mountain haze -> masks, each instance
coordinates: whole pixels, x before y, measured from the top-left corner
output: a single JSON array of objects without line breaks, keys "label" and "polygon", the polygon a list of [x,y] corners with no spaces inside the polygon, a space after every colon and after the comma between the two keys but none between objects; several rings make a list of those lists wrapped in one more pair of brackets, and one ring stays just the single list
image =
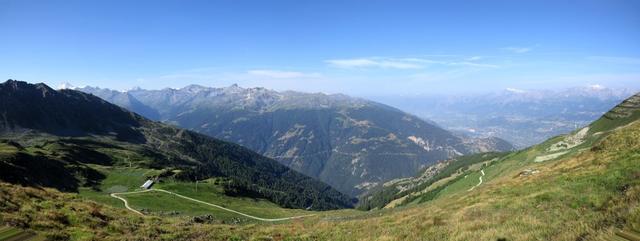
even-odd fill
[{"label": "mountain haze", "polygon": [[401,109],[435,121],[444,127],[455,132],[477,137],[495,136],[507,140],[518,148],[524,148],[541,142],[551,137],[569,132],[594,121],[618,103],[634,93],[633,89],[617,88],[609,88],[599,85],[584,86],[555,90],[524,90],[511,88],[501,91],[483,94],[417,96],[403,96],[371,97],[375,100],[395,106]]}]

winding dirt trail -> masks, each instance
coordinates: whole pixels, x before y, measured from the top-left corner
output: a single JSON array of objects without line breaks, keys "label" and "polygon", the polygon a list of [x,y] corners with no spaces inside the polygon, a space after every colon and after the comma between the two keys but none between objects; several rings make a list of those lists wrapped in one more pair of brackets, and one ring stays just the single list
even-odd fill
[{"label": "winding dirt trail", "polygon": [[112,193],[110,195],[111,197],[116,198],[122,201],[123,201],[125,208],[140,215],[144,216],[142,213],[130,207],[127,200],[126,199],[119,196],[117,195],[124,195],[128,194],[141,193],[151,191],[151,189],[147,189],[147,190],[131,192]]},{"label": "winding dirt trail", "polygon": [[482,174],[479,178],[479,183],[476,185],[470,188],[468,191],[472,191],[473,190],[477,187],[483,183],[483,176],[485,175],[484,170],[481,170],[481,174]]},{"label": "winding dirt trail", "polygon": [[130,207],[127,200],[117,195],[133,194],[154,191],[166,193],[172,195],[195,202],[206,205],[214,207],[219,209],[237,214],[242,216],[261,221],[272,222],[282,221],[302,218],[311,216],[315,216],[313,214],[281,218],[264,218],[258,217],[240,212],[232,209],[227,208],[214,204],[206,202],[196,199],[185,196],[169,191],[161,189],[151,188],[153,189],[149,189],[140,191],[129,192],[115,193],[110,194],[110,196],[119,199],[124,202],[125,208],[140,215],[145,215],[140,212]]}]

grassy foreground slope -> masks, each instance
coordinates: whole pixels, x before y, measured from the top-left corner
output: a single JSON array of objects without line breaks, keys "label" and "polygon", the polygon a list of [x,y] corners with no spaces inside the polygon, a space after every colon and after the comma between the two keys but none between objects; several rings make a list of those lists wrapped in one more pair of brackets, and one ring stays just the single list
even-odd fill
[{"label": "grassy foreground slope", "polygon": [[[607,135],[590,148],[569,157],[537,163],[531,162],[521,168],[534,168],[540,171],[532,175],[521,175],[517,168],[492,177],[487,173],[487,181],[472,191],[465,190],[443,195],[428,202],[389,210],[363,213],[339,211],[325,212],[313,217],[273,225],[269,224],[233,225],[198,223],[183,217],[140,217],[124,210],[87,202],[76,195],[60,193],[55,190],[28,188],[5,184],[0,185],[2,222],[13,226],[26,227],[43,232],[52,237],[69,235],[75,237],[93,236],[108,239],[116,239],[115,235],[125,235],[134,239],[194,240],[253,239],[362,240],[495,240],[502,237],[508,240],[597,240],[619,229],[640,229],[640,164],[640,122],[636,121]],[[514,153],[514,162],[523,162],[517,157],[526,157],[528,152]],[[496,172],[501,164],[495,164]]]}]

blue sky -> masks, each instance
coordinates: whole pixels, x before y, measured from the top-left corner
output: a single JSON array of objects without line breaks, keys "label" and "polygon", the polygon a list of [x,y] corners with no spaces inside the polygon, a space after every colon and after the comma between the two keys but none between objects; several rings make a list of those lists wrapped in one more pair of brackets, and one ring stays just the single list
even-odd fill
[{"label": "blue sky", "polygon": [[79,86],[86,85],[123,89],[137,86],[154,89],[199,84],[210,86],[226,86],[235,83],[248,87],[259,86],[281,90],[288,89],[316,92],[340,92],[355,95],[400,95],[494,91],[506,88],[534,89],[567,87],[598,84],[611,87],[640,88],[640,1],[631,0],[571,1],[374,1],[308,1],[302,0],[280,1],[160,1],[62,1],[0,0],[0,76],[34,82],[45,82],[53,86],[66,82]]}]

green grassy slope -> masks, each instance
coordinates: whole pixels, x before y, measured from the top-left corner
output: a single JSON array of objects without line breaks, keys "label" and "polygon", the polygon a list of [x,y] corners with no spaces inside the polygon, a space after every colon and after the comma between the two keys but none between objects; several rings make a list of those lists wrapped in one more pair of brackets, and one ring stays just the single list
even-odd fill
[{"label": "green grassy slope", "polygon": [[[522,151],[484,168],[487,180],[472,191],[465,190],[464,182],[457,181],[449,186],[462,185],[456,190],[442,194],[431,200],[398,208],[367,212],[345,211],[319,212],[317,216],[276,224],[263,224],[231,225],[215,223],[197,223],[185,216],[156,216],[140,217],[125,210],[91,203],[75,195],[65,194],[52,190],[43,190],[0,184],[2,223],[29,228],[48,236],[91,237],[109,240],[123,235],[133,239],[188,240],[280,239],[285,240],[496,240],[500,238],[508,240],[598,240],[609,237],[619,230],[640,230],[640,121],[616,130],[599,140],[590,148],[568,156],[542,162],[534,162],[535,150]],[[540,171],[526,176],[520,173],[527,168]]]},{"label": "green grassy slope", "polygon": [[[485,161],[488,166],[480,168],[485,172],[484,181],[490,180],[515,170],[523,170],[526,165],[531,170],[536,168],[537,163],[562,158],[571,157],[589,148],[611,132],[636,120],[640,119],[640,95],[637,94],[625,100],[592,124],[586,127],[566,135],[554,137],[544,142],[521,151],[499,154],[481,154],[466,156],[447,162],[448,165],[431,178],[408,190],[398,191],[396,185],[388,185],[383,189],[368,196],[359,204],[359,208],[364,209],[381,208],[393,202],[398,202],[402,205],[419,203],[431,200],[437,197],[469,189],[479,183],[480,169],[468,170],[472,165]],[[437,188],[430,186],[439,181],[445,183]]]},{"label": "green grassy slope", "polygon": [[[433,187],[432,185],[438,182],[449,182],[445,179],[450,179],[472,175],[474,171],[478,171],[479,169],[470,170],[470,167],[479,163],[494,161],[508,154],[509,153],[483,153],[459,157],[455,159],[446,161],[441,163],[442,167],[436,170],[436,173],[426,179],[421,178],[425,173],[421,173],[413,179],[409,179],[404,181],[394,182],[388,184],[366,196],[362,197],[357,209],[367,210],[383,208],[395,200],[401,199],[400,202],[403,203],[420,202],[421,196],[417,193],[423,193]],[[466,177],[477,182],[477,177]],[[425,194],[432,198],[434,194]],[[429,169],[424,171],[433,171]],[[409,185],[405,184],[409,181]]]}]

